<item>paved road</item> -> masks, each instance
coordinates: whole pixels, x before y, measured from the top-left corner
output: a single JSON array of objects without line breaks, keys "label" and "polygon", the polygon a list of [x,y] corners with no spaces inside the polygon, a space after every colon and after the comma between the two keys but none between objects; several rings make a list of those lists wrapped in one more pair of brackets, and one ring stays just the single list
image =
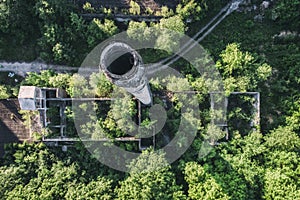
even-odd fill
[{"label": "paved road", "polygon": [[[0,62],[0,73],[1,71],[8,72],[14,72],[14,73],[24,77],[27,73],[28,72],[39,72],[42,70],[52,69],[53,70],[58,73],[67,73],[71,72],[78,71],[78,68],[76,67],[64,66],[61,65],[47,64],[39,62],[32,62],[28,63],[24,62],[12,62],[14,63],[8,62]],[[85,67],[80,69],[82,72],[83,70],[90,73],[92,72],[96,72],[100,71],[98,69],[94,67],[92,68]]]}]

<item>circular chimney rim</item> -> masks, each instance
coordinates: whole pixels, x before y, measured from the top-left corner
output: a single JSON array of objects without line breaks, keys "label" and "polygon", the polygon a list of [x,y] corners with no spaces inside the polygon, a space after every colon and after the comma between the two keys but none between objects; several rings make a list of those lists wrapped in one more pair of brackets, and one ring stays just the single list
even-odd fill
[{"label": "circular chimney rim", "polygon": [[[106,46],[102,52],[100,58],[100,66],[103,71],[109,76],[112,78],[117,79],[127,78],[133,76],[137,71],[137,66],[141,64],[141,59],[138,53],[128,45],[125,43],[118,42],[114,42]],[[124,66],[125,64],[125,70],[124,68],[120,68],[121,72],[117,74],[118,68],[118,63],[114,63],[119,59],[121,61],[125,61]],[[130,53],[133,59],[133,64],[130,57],[128,60],[123,60],[128,58],[127,54]],[[116,71],[116,73],[112,72]]]}]

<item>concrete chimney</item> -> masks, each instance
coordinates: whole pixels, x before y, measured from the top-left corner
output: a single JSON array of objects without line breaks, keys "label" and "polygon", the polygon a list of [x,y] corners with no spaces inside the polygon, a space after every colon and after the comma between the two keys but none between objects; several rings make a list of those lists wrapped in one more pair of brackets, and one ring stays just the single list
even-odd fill
[{"label": "concrete chimney", "polygon": [[149,84],[147,79],[145,75],[145,67],[144,69],[141,56],[133,49],[128,45],[124,43],[120,42],[115,42],[110,44],[104,48],[101,54],[100,61],[100,67],[113,84],[123,88],[130,93],[140,100],[143,104],[147,105],[152,103],[152,96],[149,88]]}]

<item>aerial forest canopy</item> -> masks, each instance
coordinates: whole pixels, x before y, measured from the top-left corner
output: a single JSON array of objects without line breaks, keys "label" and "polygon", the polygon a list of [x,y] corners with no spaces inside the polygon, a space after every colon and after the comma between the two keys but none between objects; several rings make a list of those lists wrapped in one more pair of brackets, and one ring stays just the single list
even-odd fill
[{"label": "aerial forest canopy", "polygon": [[[39,132],[32,132],[34,142],[7,144],[5,148],[5,155],[0,158],[0,198],[7,199],[160,199],[190,200],[206,199],[259,200],[285,199],[295,200],[300,199],[300,25],[300,0],[276,0],[270,1],[253,0],[242,3],[237,10],[229,15],[204,38],[200,43],[214,61],[214,66],[219,72],[224,84],[225,95],[228,99],[227,122],[227,131],[211,124],[210,89],[206,81],[188,61],[180,58],[170,66],[181,73],[181,77],[168,76],[149,79],[149,87],[153,94],[153,102],[166,109],[159,117],[166,117],[165,124],[157,134],[154,151],[150,138],[148,147],[141,152],[141,147],[133,142],[113,142],[113,144],[127,151],[142,153],[139,157],[127,163],[128,172],[121,172],[108,167],[100,162],[87,150],[82,142],[74,142],[63,152],[61,146],[49,146],[40,141],[42,137],[53,138],[59,136],[59,131],[49,128]],[[88,1],[33,0],[2,0],[0,4],[0,70],[9,62],[24,62],[41,63],[78,68],[90,51],[100,43],[116,34],[124,31],[132,39],[138,42],[154,40],[155,49],[143,49],[139,51],[145,63],[154,63],[173,55],[171,50],[179,47],[181,37],[185,34],[193,38],[229,1],[188,0],[170,1],[129,1],[125,6],[118,1]],[[23,77],[6,72],[0,71],[0,101],[17,97],[20,86],[32,86],[63,89],[67,98],[86,97],[111,99],[118,92],[117,104],[107,101],[79,104],[77,111],[69,104],[64,111],[68,125],[65,131],[68,137],[79,138],[74,123],[83,113],[91,112],[80,125],[84,137],[90,139],[106,139],[111,141],[128,136],[127,132],[134,132],[137,128],[130,121],[137,122],[140,116],[140,124],[146,133],[158,122],[149,117],[151,109],[144,105],[140,114],[137,101],[128,93],[112,84],[103,73],[92,73],[86,77],[75,72],[69,73],[60,73],[52,69],[45,69],[38,72],[29,72]],[[185,153],[173,163],[169,163],[165,152],[159,149],[164,147],[175,137],[182,116],[196,129],[195,139]],[[185,92],[188,89],[194,91],[199,109],[196,117],[189,113],[184,117],[181,113],[183,106],[180,100],[193,101]],[[25,125],[29,128],[37,113],[32,111],[20,111]],[[255,108],[257,101],[254,97],[242,92],[260,93],[260,112],[257,116]],[[198,154],[204,145],[203,141],[208,139],[211,148],[205,157]],[[50,107],[48,114],[52,123],[57,122],[58,110]],[[188,141],[182,136],[175,145],[184,146]],[[260,116],[259,125],[255,124],[253,118]],[[177,31],[173,36],[167,30]],[[190,132],[188,128],[181,132]],[[102,152],[103,156],[110,152]]]}]

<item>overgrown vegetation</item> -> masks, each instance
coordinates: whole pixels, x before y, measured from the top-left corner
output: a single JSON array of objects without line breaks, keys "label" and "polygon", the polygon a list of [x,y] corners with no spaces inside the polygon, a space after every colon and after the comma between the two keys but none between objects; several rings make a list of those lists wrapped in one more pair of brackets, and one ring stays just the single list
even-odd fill
[{"label": "overgrown vegetation", "polygon": [[[180,71],[186,77],[179,78],[168,76],[150,80],[150,87],[154,95],[153,100],[165,109],[157,119],[167,117],[165,125],[157,134],[156,148],[162,148],[175,136],[182,116],[181,112],[182,104],[180,100],[193,101],[188,95],[175,92],[190,90],[197,91],[197,106],[199,103],[199,119],[187,114],[187,120],[198,130],[195,139],[187,151],[174,164],[168,165],[164,151],[144,150],[140,157],[128,164],[131,173],[124,173],[112,170],[98,162],[84,147],[80,142],[72,144],[65,153],[59,147],[48,147],[41,143],[33,144],[11,144],[6,146],[6,153],[0,164],[0,196],[5,199],[187,199],[267,199],[300,199],[300,98],[299,94],[300,48],[299,31],[300,21],[300,0],[273,1],[266,7],[261,0],[253,0],[250,4],[242,6],[241,10],[230,15],[202,42],[203,47],[210,52],[223,79],[226,93],[229,97],[228,120],[229,139],[224,140],[226,133],[210,123],[209,91],[202,76],[194,70],[192,65],[181,59],[171,66]],[[140,51],[145,63],[151,63],[169,55],[176,46],[182,34],[194,35],[227,2],[223,1],[182,0],[178,6],[172,9],[165,6],[157,13],[148,8],[140,8],[140,1],[131,1],[129,11],[124,11],[93,7],[93,2],[86,2],[82,9],[87,13],[105,13],[105,19],[94,19],[87,21],[78,14],[83,11],[77,5],[54,0],[23,1],[7,0],[0,3],[0,59],[10,61],[32,61],[40,57],[47,62],[78,66],[86,54],[100,42],[120,31],[126,30],[128,35],[138,41],[159,38],[155,40],[157,49]],[[79,103],[76,110],[69,105],[66,110],[68,125],[67,136],[76,137],[81,134],[90,139],[113,138],[129,136],[125,133],[136,131],[137,115],[137,105],[130,95],[123,91],[118,91],[118,103],[103,101],[96,103]],[[29,73],[21,84],[43,87],[56,87],[64,89],[70,97],[113,97],[112,91],[117,89],[106,78],[103,74],[93,73],[88,79],[76,74],[58,74],[50,70],[37,73]],[[0,85],[0,99],[16,96],[21,79],[9,77],[7,73],[1,74]],[[230,92],[261,92],[261,127],[252,127],[254,99],[250,96],[230,96]],[[162,16],[158,22],[134,22],[116,23],[113,19],[112,14],[121,12],[125,14]],[[143,107],[141,117],[145,132],[150,131],[157,121],[150,121],[150,108]],[[205,158],[199,155],[204,139],[208,139],[214,147]],[[139,152],[137,144],[116,144],[125,150]],[[151,32],[151,28],[159,30],[169,29],[177,31],[179,35],[171,35],[165,31],[161,31],[159,36]],[[74,124],[75,119],[82,119],[80,126],[82,132],[77,134]],[[57,109],[49,110],[54,124]],[[183,145],[186,141],[182,138],[176,145]],[[58,136],[53,131],[48,136]]]}]

